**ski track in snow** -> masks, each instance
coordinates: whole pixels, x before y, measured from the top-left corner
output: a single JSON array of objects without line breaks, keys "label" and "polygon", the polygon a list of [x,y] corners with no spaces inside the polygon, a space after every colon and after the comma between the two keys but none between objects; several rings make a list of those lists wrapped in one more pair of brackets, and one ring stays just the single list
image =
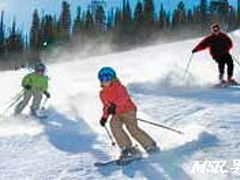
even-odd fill
[{"label": "ski track in snow", "polygon": [[[182,78],[185,66],[189,57],[188,53],[192,48],[197,40],[179,42],[139,49],[131,51],[90,58],[84,61],[76,61],[61,63],[49,66],[50,88],[52,99],[49,103],[50,117],[44,120],[35,120],[28,118],[16,118],[0,116],[0,180],[49,180],[58,180],[107,179],[111,180],[122,179],[146,179],[155,180],[176,179],[180,180],[197,179],[215,179],[220,180],[239,179],[239,176],[229,173],[225,175],[199,174],[192,174],[191,169],[195,160],[229,160],[238,159],[240,153],[239,126],[240,88],[218,89],[208,88],[216,81],[217,73],[215,65],[210,59],[206,52],[195,54],[187,79]],[[140,122],[139,125],[154,137],[163,151],[159,154],[136,162],[124,167],[110,166],[103,168],[93,167],[96,161],[107,161],[118,156],[118,149],[110,146],[110,142],[104,130],[100,126],[98,121],[101,115],[101,105],[98,98],[99,86],[96,76],[98,69],[107,65],[116,68],[120,78],[127,86],[131,95],[138,106],[138,117],[170,126],[185,132],[184,136]],[[24,71],[12,72],[1,72],[0,83],[6,86],[0,89],[1,97],[0,107],[1,113],[20,88],[20,79],[28,72]],[[233,37],[239,38],[239,32],[234,32]],[[179,49],[179,52],[172,53],[173,49]],[[237,71],[237,80],[240,73]]]}]

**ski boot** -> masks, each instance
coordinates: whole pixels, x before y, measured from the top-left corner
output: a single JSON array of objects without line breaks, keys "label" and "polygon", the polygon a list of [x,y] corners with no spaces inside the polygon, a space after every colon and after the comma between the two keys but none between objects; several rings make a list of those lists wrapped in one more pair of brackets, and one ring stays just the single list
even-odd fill
[{"label": "ski boot", "polygon": [[152,154],[160,152],[160,148],[155,144],[154,144],[152,145],[151,145],[146,148],[146,152],[149,154]]},{"label": "ski boot", "polygon": [[227,81],[223,79],[220,79],[219,85],[220,84],[225,84]]},{"label": "ski boot", "polygon": [[19,112],[15,110],[13,114],[14,117],[17,117],[21,114]]},{"label": "ski boot", "polygon": [[119,160],[117,164],[120,165],[126,165],[132,161],[135,160],[142,158],[142,154],[140,150],[138,148],[134,147],[129,147],[131,148],[123,148],[120,155]]},{"label": "ski boot", "polygon": [[219,83],[214,86],[216,88],[222,88],[227,86],[227,81],[223,79],[219,79]]},{"label": "ski boot", "polygon": [[224,76],[225,75],[221,74],[219,76],[219,83],[215,86],[218,87],[225,87],[227,82],[228,81],[224,80]]},{"label": "ski boot", "polygon": [[132,157],[137,159],[142,157],[142,154],[140,150],[136,147],[132,147],[131,146],[130,151]]},{"label": "ski boot", "polygon": [[38,114],[36,110],[32,109],[31,108],[30,115],[34,117],[38,117]]},{"label": "ski boot", "polygon": [[221,86],[225,86],[227,82],[227,81],[223,79],[219,79],[219,85]]},{"label": "ski boot", "polygon": [[228,78],[227,84],[230,85],[239,85],[239,83],[235,80],[232,78]]},{"label": "ski boot", "polygon": [[38,112],[40,111],[35,110],[31,110],[30,115],[31,116],[37,119],[46,119],[48,116],[45,114]]}]

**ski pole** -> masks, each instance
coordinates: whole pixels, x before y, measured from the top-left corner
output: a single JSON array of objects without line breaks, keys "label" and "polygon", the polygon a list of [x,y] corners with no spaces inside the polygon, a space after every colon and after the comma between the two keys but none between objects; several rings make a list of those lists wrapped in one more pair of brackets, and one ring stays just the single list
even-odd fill
[{"label": "ski pole", "polygon": [[23,94],[24,89],[23,91],[23,89],[15,95],[11,100],[11,102],[16,101],[14,100],[18,99],[18,97],[22,94]]},{"label": "ski pole", "polygon": [[107,133],[109,138],[111,141],[112,146],[115,146],[116,144],[113,139],[113,138],[108,129],[105,125],[104,127]]},{"label": "ski pole", "polygon": [[4,114],[12,107],[16,104],[17,104],[18,101],[23,97],[24,93],[24,91],[21,91],[18,95],[14,97],[12,102],[8,105],[4,112]]},{"label": "ski pole", "polygon": [[184,73],[184,80],[189,70],[191,62],[193,58],[193,55],[195,54],[192,53],[188,61],[187,66]]},{"label": "ski pole", "polygon": [[159,127],[170,130],[171,131],[175,132],[179,134],[184,135],[184,133],[178,130],[168,127],[167,126],[155,123],[145,120],[141,119],[138,118],[139,121],[153,125]]},{"label": "ski pole", "polygon": [[14,102],[18,99],[19,99],[19,97],[23,95],[24,91],[25,90],[22,90],[14,96],[8,104],[12,104]]},{"label": "ski pole", "polygon": [[44,111],[46,109],[46,105],[48,101],[48,98],[45,98],[41,106],[40,111]]},{"label": "ski pole", "polygon": [[240,66],[240,63],[235,56],[233,56],[233,60]]}]

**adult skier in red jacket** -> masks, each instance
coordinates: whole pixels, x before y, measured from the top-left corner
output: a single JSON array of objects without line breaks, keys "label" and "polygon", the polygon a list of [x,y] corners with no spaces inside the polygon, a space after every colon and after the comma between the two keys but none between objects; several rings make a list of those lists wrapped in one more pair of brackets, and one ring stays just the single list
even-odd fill
[{"label": "adult skier in red jacket", "polygon": [[121,154],[119,159],[123,160],[132,157],[141,156],[141,153],[138,148],[133,146],[131,139],[126,131],[123,127],[125,125],[130,135],[149,153],[157,152],[159,149],[156,143],[146,132],[139,128],[136,115],[137,111],[137,107],[136,106],[131,99],[126,89],[117,78],[116,73],[111,67],[104,67],[98,72],[98,77],[100,81],[102,89],[100,92],[100,98],[102,102],[103,106],[103,112],[100,124],[104,127],[110,115],[111,116],[110,125],[111,130],[114,137],[118,145],[121,149]]},{"label": "adult skier in red jacket", "polygon": [[[199,51],[204,50],[208,48],[213,59],[217,62],[219,71],[219,77],[220,83],[222,83],[237,84],[235,80],[231,77],[233,77],[234,66],[232,57],[229,52],[233,45],[232,41],[228,35],[222,32],[220,26],[217,24],[213,24],[211,27],[211,34],[202,40],[192,51],[192,53],[195,53]],[[224,79],[225,64],[226,66],[227,64],[227,76],[228,74],[227,83]]]}]

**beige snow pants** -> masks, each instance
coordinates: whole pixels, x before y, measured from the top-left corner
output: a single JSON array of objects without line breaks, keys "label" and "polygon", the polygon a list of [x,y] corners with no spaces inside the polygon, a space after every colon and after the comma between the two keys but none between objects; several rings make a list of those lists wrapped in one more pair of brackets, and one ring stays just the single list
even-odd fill
[{"label": "beige snow pants", "polygon": [[18,114],[20,114],[28,104],[31,98],[32,96],[33,98],[33,99],[31,107],[31,111],[37,112],[35,111],[39,110],[42,98],[42,92],[33,92],[25,90],[22,101],[21,101],[17,104],[15,108],[15,112],[13,113]]},{"label": "beige snow pants", "polygon": [[142,145],[144,149],[147,149],[149,146],[156,145],[156,142],[144,131],[138,127],[138,124],[135,111],[131,111],[126,113],[118,115],[114,115],[110,121],[110,125],[112,133],[115,138],[118,145],[121,149],[126,148],[128,148],[132,146],[132,142],[131,142],[130,138],[123,128],[123,125],[125,125],[128,131],[135,140]]}]

